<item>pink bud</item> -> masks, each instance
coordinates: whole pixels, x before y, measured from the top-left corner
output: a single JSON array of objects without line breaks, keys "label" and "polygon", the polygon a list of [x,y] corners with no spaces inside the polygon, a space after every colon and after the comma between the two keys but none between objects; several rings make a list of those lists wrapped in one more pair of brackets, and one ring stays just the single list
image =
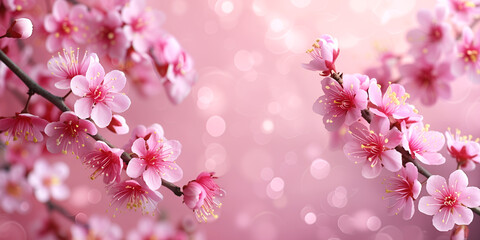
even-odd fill
[{"label": "pink bud", "polygon": [[107,127],[108,130],[112,131],[112,132],[120,135],[125,134],[129,132],[129,127],[126,122],[125,118],[119,115],[114,115],[112,116],[112,120],[110,123]]},{"label": "pink bud", "polygon": [[19,19],[15,19],[7,31],[5,35],[5,37],[13,38],[17,38],[24,39],[29,38],[32,34],[33,29],[33,25],[30,19],[26,18],[17,18]]},{"label": "pink bud", "polygon": [[468,236],[469,231],[468,226],[464,225],[455,225],[453,229],[452,234],[450,239],[453,240],[465,240],[469,237]]}]

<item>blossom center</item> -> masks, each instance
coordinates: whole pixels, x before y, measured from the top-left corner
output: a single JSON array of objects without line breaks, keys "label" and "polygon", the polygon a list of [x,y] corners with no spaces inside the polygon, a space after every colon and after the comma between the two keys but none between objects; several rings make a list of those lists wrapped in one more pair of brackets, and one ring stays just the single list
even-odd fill
[{"label": "blossom center", "polygon": [[418,76],[418,79],[421,84],[422,85],[427,87],[430,86],[435,78],[435,77],[432,72],[433,69],[430,67],[422,69],[421,70]]},{"label": "blossom center", "polygon": [[475,7],[475,3],[471,1],[455,1],[454,4],[455,10],[460,11],[465,11],[469,9],[469,8],[473,8]]},{"label": "blossom center", "polygon": [[469,48],[465,50],[464,54],[464,58],[465,62],[469,62],[469,61],[473,62],[477,62],[478,58],[478,51],[477,49]]},{"label": "blossom center", "polygon": [[457,202],[457,198],[451,194],[450,194],[444,198],[444,203],[442,203],[446,206],[451,207],[455,206]]},{"label": "blossom center", "polygon": [[70,121],[66,124],[66,128],[65,130],[70,133],[72,137],[76,137],[78,135],[78,131],[79,125],[75,123],[75,124],[71,121]]},{"label": "blossom center", "polygon": [[441,40],[443,35],[441,27],[437,25],[436,25],[431,28],[429,33],[429,37],[432,42],[435,42]]},{"label": "blossom center", "polygon": [[93,89],[89,90],[91,91],[89,95],[91,95],[88,97],[92,98],[95,104],[98,103],[105,101],[108,92],[104,89],[103,85],[99,85],[101,86],[97,86],[95,89],[91,90]]},{"label": "blossom center", "polygon": [[6,192],[11,196],[18,197],[20,196],[22,192],[22,188],[17,184],[10,182],[8,182],[6,188]]},{"label": "blossom center", "polygon": [[43,179],[43,184],[46,186],[52,186],[59,185],[61,183],[60,179],[56,176],[51,176],[53,177],[48,177]]}]

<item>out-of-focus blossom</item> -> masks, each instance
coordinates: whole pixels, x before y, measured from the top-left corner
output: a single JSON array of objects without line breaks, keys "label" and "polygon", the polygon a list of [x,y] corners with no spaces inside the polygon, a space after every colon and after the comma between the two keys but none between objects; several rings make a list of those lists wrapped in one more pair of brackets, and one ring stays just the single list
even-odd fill
[{"label": "out-of-focus blossom", "polygon": [[402,76],[406,79],[405,87],[410,93],[413,98],[420,98],[421,102],[426,105],[431,105],[435,104],[438,98],[448,99],[451,95],[451,89],[449,84],[454,78],[450,71],[450,63],[446,62],[431,64],[418,58],[414,63],[403,65],[400,69]]},{"label": "out-of-focus blossom", "polygon": [[73,154],[81,155],[85,150],[88,143],[87,140],[90,138],[88,134],[94,135],[97,134],[97,130],[94,124],[87,120],[79,119],[72,111],[68,111],[61,114],[59,121],[50,123],[45,127],[45,132],[49,137],[46,144],[48,151],[52,153],[57,153],[61,152],[65,154],[69,152]]},{"label": "out-of-focus blossom", "polygon": [[451,131],[446,131],[445,134],[447,142],[447,149],[450,155],[455,158],[460,168],[465,171],[470,171],[475,169],[476,164],[480,163],[480,144],[476,141],[472,141],[472,136],[460,136],[461,133],[460,130],[456,130],[454,137],[450,132]]},{"label": "out-of-focus blossom", "polygon": [[48,123],[47,121],[37,116],[27,113],[18,113],[13,117],[0,119],[0,132],[5,132],[3,133],[6,137],[6,141],[5,144],[8,145],[10,140],[16,141],[19,137],[25,139],[25,140],[34,142],[43,141],[43,135],[42,133]]},{"label": "out-of-focus blossom", "polygon": [[129,127],[126,122],[126,119],[123,117],[119,115],[113,115],[110,123],[107,127],[108,130],[112,131],[112,132],[120,135],[125,134],[129,132]]},{"label": "out-of-focus blossom", "polygon": [[124,145],[123,149],[131,150],[131,149],[133,142],[140,138],[142,138],[146,141],[151,137],[154,135],[158,135],[156,136],[162,138],[164,137],[164,132],[163,127],[159,124],[155,123],[148,127],[148,128],[143,125],[139,125],[133,129],[131,136],[129,140],[125,146]]},{"label": "out-of-focus blossom", "polygon": [[12,165],[9,171],[4,170],[0,170],[0,205],[3,211],[10,213],[17,212],[21,213],[25,213],[29,208],[28,199],[30,197],[32,190],[26,179],[25,172],[25,168],[20,165]]},{"label": "out-of-focus blossom", "polygon": [[101,55],[107,55],[111,58],[120,61],[124,59],[126,55],[127,50],[129,46],[129,42],[125,33],[122,27],[123,23],[121,19],[120,13],[115,11],[109,11],[104,14],[100,14],[95,24],[95,31],[93,34],[93,38],[89,47],[91,47],[93,51]]},{"label": "out-of-focus blossom", "polygon": [[136,228],[129,232],[127,236],[127,240],[148,239],[161,239],[159,240],[168,239],[178,239],[174,237],[176,233],[176,230],[169,222],[165,221],[155,221],[149,217],[144,217],[139,220]]},{"label": "out-of-focus blossom", "polygon": [[450,174],[448,184],[443,176],[434,175],[428,178],[426,187],[427,191],[431,196],[425,196],[421,198],[418,207],[420,212],[429,215],[433,215],[433,226],[440,231],[447,231],[452,229],[455,224],[462,225],[469,225],[473,219],[473,211],[468,208],[477,207],[480,205],[480,189],[476,187],[467,187],[468,183],[468,176],[461,170],[457,170]]},{"label": "out-of-focus blossom", "polygon": [[91,60],[92,61],[99,62],[98,56],[94,53],[87,54],[87,52],[85,52],[82,59],[79,59],[80,55],[78,47],[76,52],[70,47],[69,50],[63,49],[63,57],[59,52],[57,57],[53,57],[49,60],[47,65],[48,69],[52,74],[58,82],[55,83],[55,87],[62,89],[70,89],[70,83],[73,77],[80,75],[86,75],[87,70]]},{"label": "out-of-focus blossom", "polygon": [[410,153],[412,157],[417,159],[423,163],[429,165],[439,165],[445,163],[445,159],[442,154],[438,153],[443,147],[445,143],[445,139],[443,135],[439,132],[433,131],[429,131],[429,125],[427,124],[425,125],[421,122],[412,125],[407,129],[404,123],[402,126],[403,138],[402,143],[403,147]]},{"label": "out-of-focus blossom", "polygon": [[450,240],[467,240],[468,238],[469,229],[468,226],[464,225],[455,225],[453,230],[452,231],[451,237]]},{"label": "out-of-focus blossom", "polygon": [[154,41],[159,35],[162,30],[158,28],[164,21],[164,17],[162,13],[156,10],[151,9],[146,7],[146,0],[130,0],[122,9],[121,15],[122,19],[125,24],[124,29],[127,37],[132,43],[134,50],[140,53],[145,53],[149,50],[152,45]]},{"label": "out-of-focus blossom", "polygon": [[120,183],[121,177],[121,171],[123,167],[123,161],[121,158],[121,156],[124,151],[121,149],[115,148],[111,148],[105,143],[101,141],[97,141],[94,146],[93,150],[83,156],[83,163],[90,168],[95,170],[91,175],[92,180],[99,176],[99,175],[103,175],[103,180],[105,184],[110,184],[114,182]]},{"label": "out-of-focus blossom", "polygon": [[127,73],[130,77],[129,79],[140,93],[143,97],[150,97],[158,94],[163,87],[162,82],[159,78],[154,67],[151,57],[145,57],[142,61],[133,63],[132,61],[129,65],[130,65],[126,70],[129,72]]},{"label": "out-of-focus blossom", "polygon": [[5,34],[5,37],[13,38],[17,38],[24,39],[28,38],[32,35],[33,29],[33,25],[30,19],[26,18],[19,18],[14,20],[10,26]]},{"label": "out-of-focus blossom", "polygon": [[150,214],[154,215],[155,213],[158,202],[164,198],[160,192],[153,190],[146,186],[144,182],[141,180],[137,182],[136,180],[127,180],[125,181],[114,185],[109,189],[109,193],[112,197],[112,205],[116,207],[116,210],[120,210],[124,208],[137,210],[141,210],[143,214]]},{"label": "out-of-focus blossom", "polygon": [[69,170],[68,165],[62,162],[58,162],[54,164],[50,165],[44,160],[39,160],[35,163],[33,171],[29,173],[28,178],[28,183],[34,188],[35,192],[35,196],[39,202],[45,202],[52,198],[58,200],[63,200],[67,199],[70,193],[69,188],[63,183],[67,178],[69,174]]},{"label": "out-of-focus blossom", "polygon": [[335,66],[335,62],[339,54],[338,42],[337,39],[327,34],[323,34],[320,38],[316,40],[311,49],[308,49],[306,52],[311,56],[312,60],[307,64],[303,64],[303,67],[309,70],[316,71],[321,71],[320,75],[325,76],[329,76],[332,72],[336,72]]},{"label": "out-of-focus blossom", "polygon": [[37,116],[50,122],[58,121],[59,118],[62,113],[63,112],[59,109],[53,104],[42,97],[38,97],[33,96],[29,104],[29,108],[28,108],[30,113]]},{"label": "out-of-focus blossom", "polygon": [[184,51],[178,42],[173,36],[164,33],[155,43],[151,52],[152,59],[154,60],[155,67],[162,80],[170,101],[176,104],[180,103],[190,92],[191,88],[196,81],[197,75],[193,65],[193,60],[188,53]]},{"label": "out-of-focus blossom", "polygon": [[459,42],[456,49],[458,57],[453,61],[451,68],[454,75],[458,77],[466,73],[469,79],[476,82],[480,82],[480,63],[479,59],[480,47],[480,42],[478,36],[480,36],[477,32],[475,37],[473,31],[468,27],[463,27],[462,38]]},{"label": "out-of-focus blossom", "polygon": [[24,166],[28,170],[33,167],[34,163],[40,156],[42,152],[44,146],[41,144],[32,143],[28,142],[19,142],[15,141],[6,146],[5,151],[5,157],[6,161],[12,164],[16,165],[20,165]]},{"label": "out-of-focus blossom", "polygon": [[418,198],[421,190],[421,183],[417,180],[418,176],[418,170],[413,163],[408,162],[405,167],[400,170],[394,177],[391,177],[387,183],[386,193],[389,195],[386,199],[389,201],[388,205],[390,213],[398,215],[403,210],[403,219],[408,220],[412,218],[415,211],[414,200]]},{"label": "out-of-focus blossom", "polygon": [[440,0],[439,2],[445,5],[449,8],[449,12],[452,14],[453,20],[458,25],[466,25],[474,20],[480,14],[480,10],[479,6],[480,2],[479,0]]},{"label": "out-of-focus blossom", "polygon": [[365,74],[372,78],[375,78],[377,82],[380,86],[380,89],[384,91],[388,88],[389,84],[395,82],[397,77],[392,69],[396,69],[399,65],[401,61],[401,56],[393,53],[389,51],[384,51],[380,56],[380,66],[367,68],[365,71]]},{"label": "out-of-focus blossom", "polygon": [[361,118],[361,111],[367,107],[367,92],[360,88],[360,80],[353,75],[346,75],[343,79],[343,86],[341,85],[331,77],[325,77],[322,81],[322,85],[325,95],[319,97],[313,105],[314,112],[324,116],[323,121],[327,130],[332,131],[338,130],[344,123],[349,126]]},{"label": "out-of-focus blossom", "polygon": [[409,118],[412,112],[412,111],[406,101],[410,96],[405,90],[403,86],[398,84],[391,84],[384,93],[382,98],[382,92],[376,82],[377,81],[371,81],[370,87],[368,91],[369,98],[373,106],[369,108],[372,113],[381,117],[391,118],[398,119],[402,119]]},{"label": "out-of-focus blossom", "polygon": [[25,11],[30,9],[35,5],[36,1],[37,0],[4,0],[2,1],[4,6],[8,11],[15,12],[20,12]]},{"label": "out-of-focus blossom", "polygon": [[349,129],[350,136],[351,136],[344,147],[344,152],[351,161],[363,165],[362,174],[365,178],[374,178],[379,175],[383,167],[392,172],[395,172],[400,170],[402,166],[402,158],[400,153],[394,149],[399,145],[402,139],[402,133],[395,128],[389,129],[389,119],[374,117],[369,127],[359,122],[352,124]]},{"label": "out-of-focus blossom", "polygon": [[87,240],[94,239],[111,240],[122,239],[122,229],[116,224],[110,221],[110,218],[96,215],[89,216],[88,226],[90,227],[87,230],[83,225],[73,224],[71,230],[72,240]]},{"label": "out-of-focus blossom", "polygon": [[181,150],[181,143],[175,140],[168,140],[158,135],[152,135],[146,142],[144,138],[140,138],[135,141],[132,146],[132,152],[138,156],[131,159],[127,167],[126,172],[129,177],[135,178],[142,176],[148,187],[153,190],[157,190],[162,184],[162,179],[171,182],[175,182],[179,180],[183,177],[183,170],[177,165],[175,161],[180,154]]},{"label": "out-of-focus blossom", "polygon": [[46,41],[46,47],[49,52],[53,52],[61,48],[69,49],[69,48],[85,43],[89,35],[89,27],[86,21],[90,19],[88,10],[86,6],[82,4],[77,4],[72,7],[64,0],[57,0],[53,3],[52,14],[46,15],[44,22],[44,27],[49,34]]},{"label": "out-of-focus blossom", "polygon": [[407,40],[411,45],[411,53],[418,58],[423,58],[429,62],[432,63],[436,62],[443,54],[448,54],[451,52],[454,41],[451,31],[450,23],[446,22],[448,10],[446,6],[438,5],[433,14],[429,11],[425,10],[420,10],[417,15],[417,17],[420,27],[412,30],[407,33]]},{"label": "out-of-focus blossom", "polygon": [[217,218],[219,217],[215,212],[215,208],[220,208],[222,204],[218,199],[223,196],[224,192],[217,184],[214,180],[218,177],[214,177],[214,172],[203,172],[198,175],[196,179],[189,182],[187,185],[183,186],[184,199],[184,203],[195,212],[198,221],[202,221],[206,222],[210,217]]},{"label": "out-of-focus blossom", "polygon": [[84,119],[91,116],[92,120],[101,128],[107,127],[110,123],[112,119],[112,111],[120,113],[126,111],[132,103],[127,95],[121,92],[125,86],[126,82],[126,78],[123,72],[116,70],[114,70],[106,74],[101,64],[91,60],[91,64],[88,68],[85,76],[79,75],[73,78],[71,82],[71,89],[73,93],[81,98],[76,101],[74,105],[75,112],[77,116]]}]

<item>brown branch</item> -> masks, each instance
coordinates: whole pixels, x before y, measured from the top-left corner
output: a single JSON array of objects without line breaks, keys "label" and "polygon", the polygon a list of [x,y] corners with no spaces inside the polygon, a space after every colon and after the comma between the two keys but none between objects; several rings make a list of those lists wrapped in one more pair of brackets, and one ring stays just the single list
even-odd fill
[{"label": "brown branch", "polygon": [[[35,82],[24,72],[0,49],[0,60],[6,64],[22,81],[29,89],[29,93],[38,94],[53,104],[63,112],[72,110],[64,103],[64,98],[54,95],[39,85]],[[162,185],[171,190],[174,194],[178,196],[182,196],[183,194],[180,187],[174,184],[169,182],[162,179]],[[110,143],[104,138],[101,135],[97,134],[92,136],[95,140],[105,142],[109,147],[114,148],[115,146]],[[121,157],[126,164],[131,160],[131,156],[128,153],[124,152]]]}]

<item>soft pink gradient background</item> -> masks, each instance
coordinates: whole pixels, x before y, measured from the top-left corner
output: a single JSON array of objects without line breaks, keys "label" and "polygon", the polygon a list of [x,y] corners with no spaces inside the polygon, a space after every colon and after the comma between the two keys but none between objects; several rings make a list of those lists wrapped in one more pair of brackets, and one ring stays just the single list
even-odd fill
[{"label": "soft pink gradient background", "polygon": [[[311,105],[322,93],[318,74],[302,69],[300,64],[310,60],[305,51],[320,34],[328,33],[338,38],[341,50],[336,69],[346,73],[357,73],[377,63],[376,58],[381,49],[389,49],[398,53],[406,51],[405,32],[417,26],[415,12],[421,8],[432,8],[435,1],[393,0],[254,0],[203,0],[149,1],[153,7],[160,9],[166,14],[167,20],[163,28],[175,35],[195,60],[199,78],[189,97],[177,107],[170,104],[163,93],[151,99],[141,98],[131,86],[127,91],[132,100],[132,106],[124,115],[131,128],[139,124],[149,125],[157,122],[164,127],[166,138],[182,141],[183,151],[177,162],[184,170],[184,179],[178,184],[182,185],[195,178],[198,172],[206,170],[218,172],[219,184],[227,191],[220,217],[217,221],[199,226],[209,239],[250,239],[257,240],[290,239],[449,239],[449,233],[439,233],[432,226],[430,217],[417,212],[411,221],[404,221],[398,216],[387,216],[383,180],[387,174],[374,180],[363,179],[360,168],[347,160],[342,151],[329,147],[329,135],[324,128],[321,116],[312,112]],[[461,129],[464,133],[480,137],[480,109],[479,86],[459,78],[454,84],[453,99],[438,102],[434,107],[426,107],[414,102],[433,130],[444,132],[449,127]],[[63,203],[80,218],[96,213],[112,215],[101,179],[89,181],[90,171],[73,159],[64,159],[70,164],[72,172],[69,183],[72,188],[72,198]],[[174,221],[193,214],[169,190],[162,190],[166,199],[158,205]],[[123,212],[113,219],[127,232],[136,226],[141,213]],[[427,168],[432,172],[447,176],[454,169],[455,165],[450,158],[445,166]],[[311,172],[311,166],[315,159],[325,159],[331,168]],[[476,215],[471,227],[471,239],[480,238],[480,217]],[[112,134],[101,132],[117,146],[122,146],[130,136],[117,137]],[[470,184],[480,186],[479,169],[469,173]],[[319,174],[329,174],[320,179],[314,178]]]}]

